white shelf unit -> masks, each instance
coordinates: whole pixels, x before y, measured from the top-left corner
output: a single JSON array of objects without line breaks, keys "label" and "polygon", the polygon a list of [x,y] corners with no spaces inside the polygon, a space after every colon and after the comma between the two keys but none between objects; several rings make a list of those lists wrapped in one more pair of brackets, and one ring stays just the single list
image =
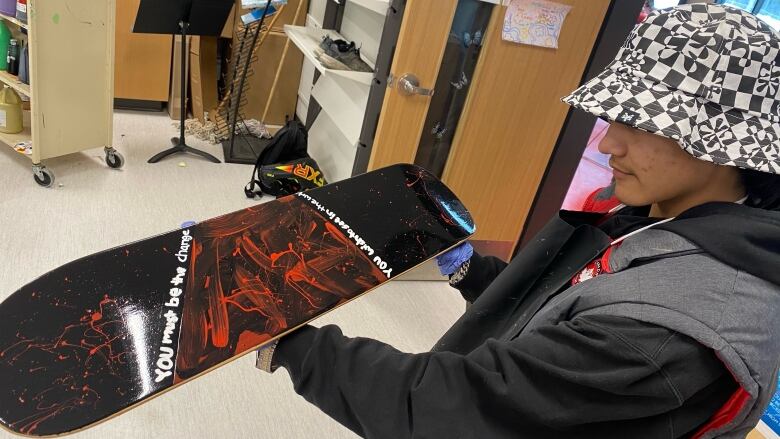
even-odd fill
[{"label": "white shelf unit", "polygon": [[[312,11],[319,11],[325,15],[309,15],[306,27],[286,26],[285,31],[293,42],[301,51],[308,62],[304,63],[302,81],[299,90],[298,108],[309,127],[309,147],[311,155],[317,160],[330,182],[350,177],[358,148],[370,91],[375,76],[373,72],[368,73],[336,70],[327,68],[316,59],[315,52],[319,47],[324,35],[328,35],[332,38],[355,42],[360,49],[361,58],[374,70],[385,21],[390,7],[390,0],[312,0]],[[316,102],[321,110],[317,113],[309,108],[312,102]],[[340,19],[334,19],[333,8],[339,8]],[[341,24],[339,30],[327,29],[337,25]],[[315,114],[316,120],[307,120]],[[321,74],[317,78],[315,70]],[[312,86],[313,75],[316,79]]]},{"label": "white shelf unit", "polygon": [[312,95],[320,105],[323,111],[327,114],[351,145],[357,145],[368,100],[369,86],[337,76],[322,75],[314,86]]},{"label": "white shelf unit", "polygon": [[[304,55],[315,67],[319,71],[324,75],[333,75],[340,76],[369,85],[373,77],[373,73],[358,72],[342,70],[330,69],[322,65],[316,58],[315,51],[325,35],[329,35],[332,39],[345,39],[339,33],[333,30],[317,29],[310,27],[302,26],[284,25],[285,32],[293,43],[299,48]],[[363,58],[363,60],[373,68],[374,66],[370,60]]]},{"label": "white shelf unit", "polygon": [[328,114],[323,111],[316,119],[310,129],[308,138],[309,144],[309,153],[316,159],[318,164],[329,183],[340,181],[351,177],[352,166],[356,152],[355,145],[349,141]]},{"label": "white shelf unit", "polygon": [[[12,147],[23,141],[32,141],[32,154],[28,156],[32,161],[35,181],[44,186],[52,186],[54,179],[53,173],[42,165],[43,160],[97,147],[105,147],[106,161],[113,168],[121,168],[125,159],[111,147],[113,136],[114,46],[115,0],[28,0],[29,20],[26,24],[13,17],[0,15],[12,28],[25,29],[28,35],[30,85],[24,84],[8,72],[0,72],[0,81],[30,99],[31,111],[25,112],[24,130],[17,134],[0,134],[0,141]],[[12,30],[15,35],[21,32]]]}]

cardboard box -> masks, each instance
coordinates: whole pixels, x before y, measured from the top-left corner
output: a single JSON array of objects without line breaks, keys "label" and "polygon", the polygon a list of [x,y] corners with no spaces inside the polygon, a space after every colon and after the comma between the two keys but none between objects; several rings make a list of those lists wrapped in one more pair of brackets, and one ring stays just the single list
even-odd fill
[{"label": "cardboard box", "polygon": [[198,119],[203,123],[206,121],[205,112],[212,113],[218,104],[217,81],[217,38],[213,37],[193,37],[190,49],[190,84],[193,116]]},{"label": "cardboard box", "polygon": [[[176,36],[173,43],[172,56],[172,62],[170,88],[168,104],[168,112],[171,118],[175,120],[180,120],[181,116],[181,64],[182,40],[181,36]],[[185,67],[185,77],[189,79],[189,61]],[[188,44],[192,42],[192,37],[187,37]],[[185,112],[187,107],[185,102]]]}]

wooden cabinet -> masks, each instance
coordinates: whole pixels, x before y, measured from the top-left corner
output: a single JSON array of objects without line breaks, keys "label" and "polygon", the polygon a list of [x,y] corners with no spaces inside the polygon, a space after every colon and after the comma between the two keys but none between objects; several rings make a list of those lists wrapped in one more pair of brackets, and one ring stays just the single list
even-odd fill
[{"label": "wooden cabinet", "polygon": [[132,30],[135,20],[140,0],[117,0],[116,12],[115,89],[115,98],[121,99],[168,102],[171,60],[172,36],[143,34],[133,34]]}]

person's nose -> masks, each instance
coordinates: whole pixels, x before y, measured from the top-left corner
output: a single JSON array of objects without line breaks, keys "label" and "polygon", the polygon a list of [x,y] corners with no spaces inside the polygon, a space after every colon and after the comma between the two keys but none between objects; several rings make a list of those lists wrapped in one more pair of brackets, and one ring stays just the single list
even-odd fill
[{"label": "person's nose", "polygon": [[627,138],[624,134],[625,127],[620,126],[616,123],[611,123],[605,136],[599,144],[598,149],[601,153],[617,157],[621,157],[626,155],[628,149],[627,144],[628,146]]}]

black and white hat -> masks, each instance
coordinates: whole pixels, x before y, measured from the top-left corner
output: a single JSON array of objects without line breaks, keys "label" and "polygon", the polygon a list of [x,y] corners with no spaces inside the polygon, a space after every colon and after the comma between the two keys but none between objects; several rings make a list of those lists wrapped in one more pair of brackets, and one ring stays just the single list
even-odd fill
[{"label": "black and white hat", "polygon": [[562,100],[567,103],[607,120],[620,122],[652,133],[677,140],[684,149],[695,157],[718,164],[780,174],[780,35],[753,15],[738,9],[721,5],[691,4],[654,12],[642,23],[636,26],[614,60],[605,71]]}]

